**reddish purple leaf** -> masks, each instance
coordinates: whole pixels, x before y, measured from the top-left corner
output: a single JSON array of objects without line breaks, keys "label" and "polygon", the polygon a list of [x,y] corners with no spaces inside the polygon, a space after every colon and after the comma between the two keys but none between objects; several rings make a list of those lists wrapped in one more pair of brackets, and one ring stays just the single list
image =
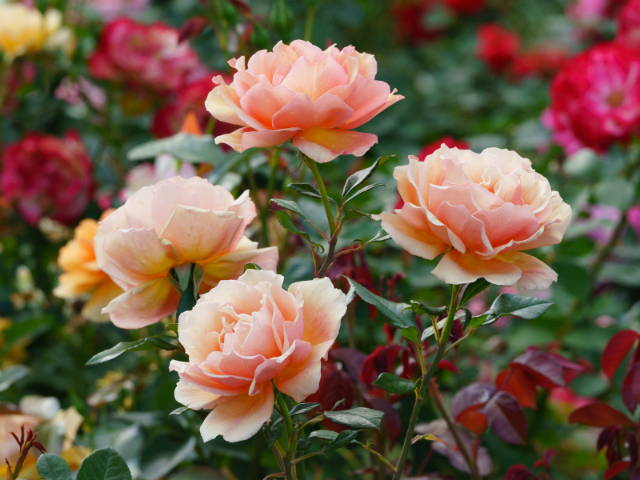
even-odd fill
[{"label": "reddish purple leaf", "polygon": [[527,370],[532,376],[536,383],[545,388],[551,388],[561,386],[565,386],[581,373],[586,370],[585,366],[579,364],[571,361],[560,355],[550,352],[546,352],[534,347],[529,347],[526,352],[515,358],[510,365],[517,365]]},{"label": "reddish purple leaf", "polygon": [[633,426],[634,422],[628,418],[625,414],[613,408],[606,404],[599,402],[595,402],[574,410],[569,416],[569,423],[577,423],[585,425],[603,428],[613,426],[620,427]]},{"label": "reddish purple leaf", "polygon": [[178,39],[179,43],[184,41],[195,37],[199,35],[209,23],[209,20],[205,17],[195,16],[188,19],[179,30]]},{"label": "reddish purple leaf", "polygon": [[478,408],[488,402],[496,390],[494,385],[477,382],[472,384],[471,384],[457,392],[453,398],[452,405],[452,414],[456,419],[467,410]]},{"label": "reddish purple leaf", "polygon": [[618,434],[621,431],[619,427],[611,426],[603,429],[600,433],[597,440],[597,451],[599,451],[613,443],[617,441]]},{"label": "reddish purple leaf", "polygon": [[523,407],[536,408],[536,385],[526,369],[518,365],[512,365],[512,366],[500,372],[496,378],[496,386],[499,390],[503,390],[512,394]]},{"label": "reddish purple leaf", "polygon": [[505,474],[504,480],[532,480],[536,479],[536,475],[530,472],[526,466],[521,464],[517,464],[510,467]]},{"label": "reddish purple leaf", "polygon": [[601,358],[601,366],[606,376],[610,379],[612,379],[615,372],[633,346],[640,337],[640,334],[632,330],[624,330],[617,333],[610,339],[603,352]]},{"label": "reddish purple leaf", "polygon": [[626,406],[633,415],[640,401],[640,362],[637,362],[632,365],[624,379],[622,387],[622,394],[623,400]]},{"label": "reddish purple leaf", "polygon": [[483,412],[487,415],[491,427],[496,434],[506,442],[516,444],[525,444],[527,435],[527,427],[526,418],[522,409],[515,397],[508,393],[503,391],[497,391],[491,398],[483,408]]},{"label": "reddish purple leaf", "polygon": [[610,480],[619,474],[627,469],[631,466],[631,462],[627,461],[619,461],[612,464],[606,471],[604,476],[605,480]]}]

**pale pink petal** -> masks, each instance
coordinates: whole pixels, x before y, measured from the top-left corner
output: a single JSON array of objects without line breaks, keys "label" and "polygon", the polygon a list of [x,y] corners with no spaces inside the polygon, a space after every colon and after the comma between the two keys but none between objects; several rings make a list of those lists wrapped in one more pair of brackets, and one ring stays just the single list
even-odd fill
[{"label": "pale pink petal", "polygon": [[488,282],[499,285],[514,285],[521,277],[521,270],[515,265],[497,258],[486,259],[472,254],[463,254],[455,250],[452,250],[443,256],[438,264],[431,273],[444,282],[450,284],[461,284],[470,283],[480,278],[485,278]]},{"label": "pale pink petal", "polygon": [[304,401],[304,399],[318,390],[321,376],[321,360],[333,342],[327,342],[324,345],[320,344],[311,351],[304,363],[292,363],[291,367],[283,370],[276,378],[275,382],[278,390],[288,395],[298,402]]},{"label": "pale pink petal", "polygon": [[179,378],[174,393],[176,401],[194,410],[205,409],[210,409],[215,405],[215,401],[220,398],[220,396],[201,389],[198,385]]},{"label": "pale pink petal", "polygon": [[250,148],[260,147],[265,148],[279,145],[291,139],[300,129],[270,130],[254,130],[248,127],[246,127],[234,131],[228,134],[217,136],[214,141],[218,144],[222,143],[228,145],[238,152],[242,152]]},{"label": "pale pink petal", "polygon": [[244,94],[240,100],[241,107],[245,113],[255,119],[259,124],[248,124],[248,126],[258,129],[269,129],[274,127],[272,119],[275,113],[294,99],[295,93],[284,87],[279,86],[275,87],[267,83],[263,82],[253,86]]},{"label": "pale pink petal", "polygon": [[112,231],[96,236],[95,242],[96,260],[101,269],[111,276],[121,287],[126,288],[151,279],[166,275],[174,263],[171,246],[160,239],[154,230],[148,229],[132,228]]},{"label": "pale pink petal", "polygon": [[315,161],[321,163],[325,163],[330,161],[340,155],[349,154],[356,156],[363,156],[377,141],[377,136],[372,134],[348,130],[344,130],[317,128],[312,128],[303,131],[294,137],[293,141],[293,145],[310,158]]},{"label": "pale pink petal", "polygon": [[325,342],[333,342],[337,336],[342,318],[346,311],[346,295],[334,286],[328,277],[306,281],[298,282],[291,285],[288,290],[296,297],[303,299],[304,339],[313,345],[318,345]]},{"label": "pale pink petal", "polygon": [[178,263],[205,262],[212,258],[227,254],[233,250],[242,237],[247,223],[246,220],[229,211],[216,212],[185,206],[178,205],[173,210],[172,214],[160,236],[170,241],[178,254]]},{"label": "pale pink petal", "polygon": [[390,234],[395,242],[410,253],[425,259],[433,259],[447,250],[449,246],[432,233],[428,225],[424,220],[420,220],[418,216],[423,215],[420,209],[409,204],[404,204],[402,211],[407,213],[403,215],[397,213],[385,212],[372,218],[381,221],[383,229]]},{"label": "pale pink petal", "polygon": [[155,323],[176,311],[179,299],[179,293],[167,278],[161,278],[141,284],[127,291],[114,299],[102,310],[109,315],[112,322],[120,328],[131,329],[141,328]]},{"label": "pale pink petal", "polygon": [[274,402],[273,388],[267,385],[261,392],[253,396],[244,395],[226,398],[218,400],[215,407],[205,419],[200,429],[203,440],[208,441],[220,435],[228,442],[237,442],[248,439],[258,432],[264,423],[269,420],[273,410]]},{"label": "pale pink petal", "polygon": [[219,121],[235,125],[245,125],[238,115],[239,107],[239,99],[236,93],[232,87],[223,84],[217,86],[210,91],[205,101],[205,107],[210,114]]},{"label": "pale pink petal", "polygon": [[203,284],[211,288],[215,286],[220,280],[227,279],[236,278],[243,273],[245,264],[253,263],[259,266],[264,270],[275,271],[277,267],[278,257],[278,247],[257,248],[257,243],[249,241],[245,236],[240,241],[235,250],[230,253],[217,258],[210,262],[201,265],[204,273]]},{"label": "pale pink petal", "polygon": [[352,115],[353,111],[345,102],[335,95],[329,94],[324,94],[313,103],[305,94],[297,94],[295,97],[274,114],[272,126],[276,129],[291,128],[296,128],[307,129],[313,127],[333,128],[339,126],[348,118]]},{"label": "pale pink petal", "polygon": [[556,281],[558,277],[557,273],[546,264],[540,260],[533,256],[519,252],[514,252],[504,256],[509,261],[516,265],[522,272],[522,276],[515,285],[516,288],[523,290],[542,290],[548,288],[552,283]]}]

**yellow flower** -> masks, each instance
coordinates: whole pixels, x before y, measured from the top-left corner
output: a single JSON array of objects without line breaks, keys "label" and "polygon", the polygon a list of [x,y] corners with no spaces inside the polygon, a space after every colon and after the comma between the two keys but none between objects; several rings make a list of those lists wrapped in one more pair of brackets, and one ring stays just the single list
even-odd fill
[{"label": "yellow flower", "polygon": [[107,305],[112,299],[119,295],[123,291],[97,266],[94,248],[94,238],[96,234],[98,223],[92,219],[84,219],[76,228],[73,239],[61,248],[57,263],[64,272],[59,278],[59,283],[53,293],[60,298],[73,300],[88,299],[82,311],[83,316],[94,321],[106,320],[106,316],[100,313],[103,307]]},{"label": "yellow flower", "polygon": [[67,52],[72,50],[74,43],[71,31],[67,28],[62,26],[62,15],[58,10],[50,9],[43,14],[38,10],[19,3],[0,3],[0,51],[8,62],[19,56],[48,49],[62,49]]}]

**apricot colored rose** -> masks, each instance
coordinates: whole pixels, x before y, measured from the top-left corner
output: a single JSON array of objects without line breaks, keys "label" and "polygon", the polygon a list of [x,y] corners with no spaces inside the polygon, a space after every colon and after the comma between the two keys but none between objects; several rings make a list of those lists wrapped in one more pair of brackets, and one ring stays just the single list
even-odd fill
[{"label": "apricot colored rose", "polygon": [[247,62],[244,57],[230,60],[229,64],[237,71],[228,85],[221,76],[213,77],[217,86],[210,92],[205,104],[208,111],[218,120],[243,127],[228,134],[217,136],[215,142],[230,145],[235,151],[243,151],[253,147],[269,147],[279,145],[289,140],[303,153],[317,162],[327,162],[342,154],[363,155],[378,141],[374,134],[353,131],[404,97],[395,94],[386,82],[375,80],[378,66],[373,55],[357,52],[352,45],[341,50],[331,45],[325,51],[306,41],[295,40],[289,45],[279,42],[271,51],[261,50],[250,57]]},{"label": "apricot colored rose", "polygon": [[[57,263],[63,272],[59,278],[58,286],[54,289],[54,294],[58,297],[71,300],[87,299],[82,312],[83,316],[91,320],[98,321],[105,318],[101,311],[112,299],[122,293],[121,288],[116,285],[107,274],[100,269],[97,263],[94,248],[94,240],[98,226],[98,221],[91,219],[83,219],[75,230],[73,239],[60,249]],[[108,215],[106,211],[104,217]]]},{"label": "apricot colored rose", "polygon": [[571,209],[551,187],[547,179],[533,170],[530,161],[509,150],[489,148],[479,153],[443,146],[420,162],[417,157],[410,156],[408,165],[396,167],[394,173],[404,205],[399,209],[379,215],[383,227],[397,243],[410,253],[430,260],[444,254],[432,274],[449,284],[465,284],[481,278],[498,285],[514,285],[519,288],[532,290],[544,289],[557,279],[556,273],[542,261],[521,251],[560,243],[570,221]]},{"label": "apricot colored rose", "polygon": [[318,390],[321,373],[321,360],[335,341],[347,303],[346,296],[326,278],[294,283],[286,290],[282,288],[283,277],[268,271],[249,270],[236,280],[222,281],[214,289],[201,296],[194,309],[181,314],[179,324],[179,338],[189,358],[188,362],[172,361],[169,368],[179,373],[180,378],[175,393],[177,401],[193,409],[212,409],[201,426],[202,437],[206,441],[220,435],[230,443],[252,437],[270,417],[274,406],[274,387],[299,402]]},{"label": "apricot colored rose", "polygon": [[239,277],[247,263],[254,263],[265,269],[275,269],[278,255],[276,247],[260,248],[245,236],[245,230],[256,214],[255,207],[246,191],[236,200],[224,187],[213,185],[200,177],[173,177],[140,189],[106,219],[100,222],[95,240],[97,264],[126,292],[111,301],[103,311],[109,314],[113,323],[122,328],[138,328],[154,323],[176,311],[180,294],[168,276],[174,267],[196,264],[202,271],[201,291],[207,291],[221,280]]}]

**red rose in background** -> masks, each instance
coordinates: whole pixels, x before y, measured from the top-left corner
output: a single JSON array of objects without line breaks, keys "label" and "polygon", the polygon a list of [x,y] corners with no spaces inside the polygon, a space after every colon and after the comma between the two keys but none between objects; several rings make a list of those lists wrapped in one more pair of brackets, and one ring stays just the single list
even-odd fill
[{"label": "red rose in background", "polygon": [[479,12],[485,8],[486,0],[444,0],[448,8],[456,13],[461,14],[473,14]]},{"label": "red rose in background", "polygon": [[75,133],[69,133],[62,138],[36,133],[30,133],[21,140],[7,146],[3,154],[2,171],[0,180],[3,196],[11,201],[15,201],[19,212],[29,224],[36,225],[42,217],[49,217],[62,223],[69,224],[78,219],[85,209],[92,195],[93,185],[91,174],[92,168],[90,160],[80,139]]},{"label": "red rose in background", "polygon": [[551,105],[545,115],[544,122],[553,131],[554,139],[570,153],[581,143],[598,151],[604,151],[615,142],[626,141],[640,130],[640,51],[631,49],[617,43],[605,43],[596,46],[572,59],[556,76],[551,87]]},{"label": "red rose in background", "polygon": [[621,10],[617,18],[618,24],[618,30],[616,40],[632,48],[640,48],[640,0],[629,0]]},{"label": "red rose in background", "polygon": [[[211,73],[202,78],[188,83],[179,89],[176,93],[175,97],[166,105],[157,111],[153,119],[152,130],[157,137],[164,137],[172,135],[180,131],[185,117],[190,112],[194,113],[202,132],[206,130],[207,123],[212,119],[211,115],[204,109],[204,102],[209,92],[216,84],[212,82],[211,78],[220,73]],[[215,136],[228,133],[238,127],[222,122],[217,121],[213,132]]]},{"label": "red rose in background", "polygon": [[520,78],[532,75],[552,75],[566,64],[570,58],[570,54],[566,48],[559,46],[540,46],[518,56],[511,67],[511,73],[516,77]]},{"label": "red rose in background", "polygon": [[478,40],[477,53],[480,59],[484,61],[494,72],[500,72],[507,69],[517,57],[520,47],[520,40],[518,35],[496,24],[485,24],[479,28],[477,35]]},{"label": "red rose in background", "polygon": [[440,0],[402,0],[394,3],[391,9],[391,14],[394,19],[395,27],[397,34],[401,41],[414,44],[435,39],[442,33],[440,29],[428,28],[425,24],[425,17]]},{"label": "red rose in background", "polygon": [[147,88],[160,93],[174,90],[180,87],[191,77],[202,69],[196,53],[186,42],[180,44],[178,30],[162,23],[147,25],[128,18],[119,18],[107,24],[102,32],[97,50],[93,52],[89,58],[89,69],[94,78],[122,82],[134,87]]},{"label": "red rose in background", "polygon": [[465,141],[455,139],[449,136],[445,136],[427,145],[419,152],[418,156],[420,161],[424,161],[427,156],[437,150],[443,143],[450,148],[469,149],[469,144]]}]

